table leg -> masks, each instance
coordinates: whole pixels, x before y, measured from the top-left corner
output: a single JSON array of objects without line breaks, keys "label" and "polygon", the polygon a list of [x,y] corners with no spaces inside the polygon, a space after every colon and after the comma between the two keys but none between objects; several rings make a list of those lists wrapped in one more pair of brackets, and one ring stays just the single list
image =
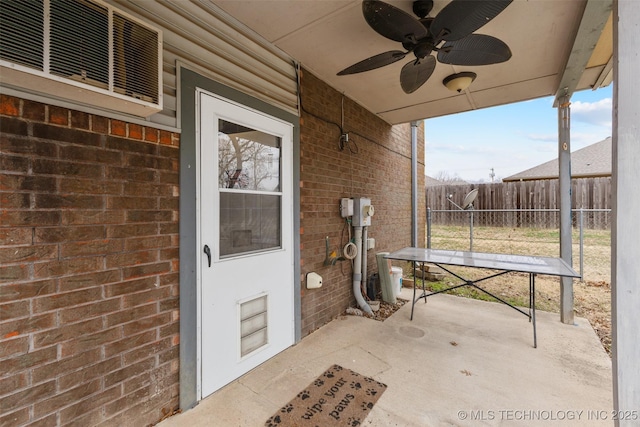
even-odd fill
[{"label": "table leg", "polygon": [[414,309],[416,292],[416,276],[415,271],[417,263],[415,261],[412,263],[413,269],[413,291],[412,306],[410,319],[412,322]]},{"label": "table leg", "polygon": [[532,301],[532,314],[531,312],[532,318],[533,329],[534,343],[534,348],[537,348],[537,344],[536,323],[536,318],[535,295],[535,274],[530,272],[530,289],[531,287],[530,297]]}]

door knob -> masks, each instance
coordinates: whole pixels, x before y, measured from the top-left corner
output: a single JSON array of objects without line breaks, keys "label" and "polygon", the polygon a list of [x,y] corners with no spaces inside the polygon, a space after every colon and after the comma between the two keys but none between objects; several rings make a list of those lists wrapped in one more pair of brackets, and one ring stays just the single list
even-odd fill
[{"label": "door knob", "polygon": [[204,252],[207,256],[208,260],[208,267],[211,267],[211,251],[208,245],[205,245],[204,248]]}]

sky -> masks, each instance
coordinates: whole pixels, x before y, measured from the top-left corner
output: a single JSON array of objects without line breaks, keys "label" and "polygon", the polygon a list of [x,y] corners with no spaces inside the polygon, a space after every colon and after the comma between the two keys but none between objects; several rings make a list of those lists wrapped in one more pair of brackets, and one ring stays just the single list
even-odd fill
[{"label": "sky", "polygon": [[[491,182],[491,168],[495,174],[494,181],[502,179],[558,157],[558,124],[557,109],[553,107],[553,96],[539,99],[425,120],[425,154],[426,174],[432,177],[457,177],[470,182]],[[612,134],[612,84],[605,88],[575,92],[571,99],[571,118],[570,143],[572,152],[591,144],[601,141]]]}]

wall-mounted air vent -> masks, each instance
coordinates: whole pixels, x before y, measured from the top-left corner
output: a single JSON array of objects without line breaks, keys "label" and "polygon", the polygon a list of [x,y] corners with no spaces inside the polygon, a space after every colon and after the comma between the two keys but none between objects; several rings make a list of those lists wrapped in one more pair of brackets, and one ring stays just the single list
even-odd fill
[{"label": "wall-mounted air vent", "polygon": [[161,59],[162,49],[162,36],[160,31],[98,0],[0,0],[0,80],[3,84],[31,92],[49,95],[90,105],[142,116],[148,116],[162,109]]}]

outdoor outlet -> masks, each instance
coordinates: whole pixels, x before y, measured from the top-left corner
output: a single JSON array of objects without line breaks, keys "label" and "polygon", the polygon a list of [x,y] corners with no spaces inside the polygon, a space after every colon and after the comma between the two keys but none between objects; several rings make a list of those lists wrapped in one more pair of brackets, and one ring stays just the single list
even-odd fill
[{"label": "outdoor outlet", "polygon": [[375,249],[375,238],[367,238],[366,245],[367,250]]},{"label": "outdoor outlet", "polygon": [[322,285],[322,277],[315,272],[311,272],[307,274],[307,289],[313,289],[320,288]]}]

